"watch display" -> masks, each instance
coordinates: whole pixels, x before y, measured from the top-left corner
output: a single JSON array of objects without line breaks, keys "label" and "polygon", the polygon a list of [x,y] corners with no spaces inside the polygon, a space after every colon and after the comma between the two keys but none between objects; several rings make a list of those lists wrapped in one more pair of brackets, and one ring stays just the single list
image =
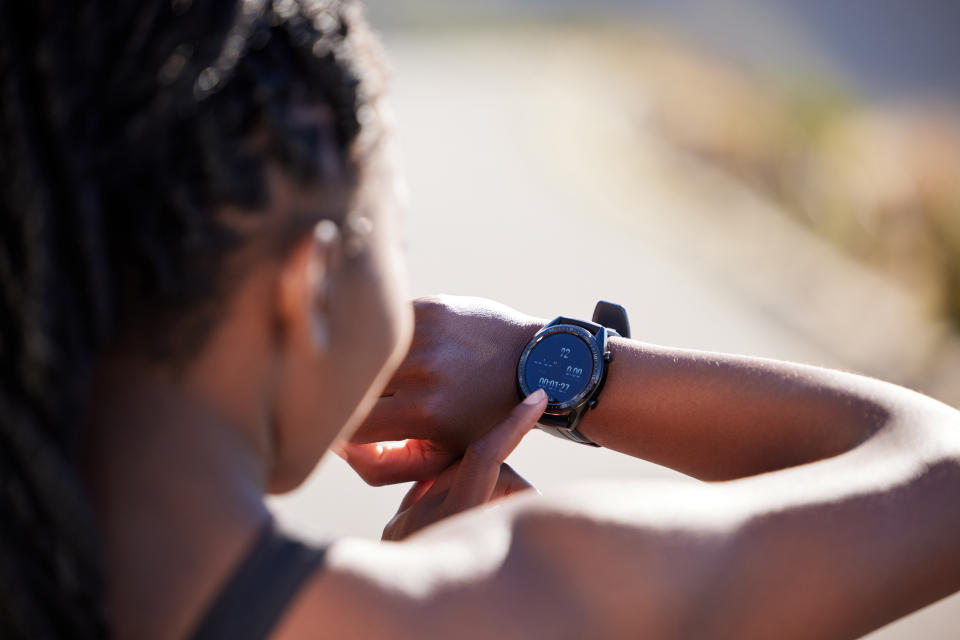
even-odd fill
[{"label": "watch display", "polygon": [[524,375],[527,387],[532,390],[542,388],[548,393],[550,403],[556,404],[565,403],[579,395],[590,385],[593,372],[593,353],[585,341],[580,337],[571,333],[560,332],[547,335],[534,346],[527,359]]},{"label": "watch display", "polygon": [[544,325],[534,336],[521,353],[517,367],[517,384],[520,397],[525,398],[538,389],[545,389],[549,400],[537,426],[551,435],[594,447],[600,446],[582,434],[577,427],[584,412],[597,406],[597,397],[604,385],[608,366],[614,356],[607,348],[608,338],[612,336],[629,337],[630,331],[625,308],[602,300],[594,310],[593,323],[561,316]]}]

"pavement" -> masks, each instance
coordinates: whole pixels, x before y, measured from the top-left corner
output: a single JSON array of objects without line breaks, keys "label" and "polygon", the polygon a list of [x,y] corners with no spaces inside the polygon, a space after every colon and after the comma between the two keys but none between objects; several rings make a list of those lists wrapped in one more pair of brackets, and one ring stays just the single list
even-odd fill
[{"label": "pavement", "polygon": [[[876,375],[922,389],[946,401],[958,403],[960,348],[941,323],[924,315],[911,296],[809,236],[757,194],[670,148],[640,117],[617,102],[623,79],[607,74],[589,57],[589,48],[549,32],[387,34],[386,45],[394,70],[394,101],[403,162],[411,191],[412,211],[406,226],[412,294],[447,293],[490,297],[538,316],[589,315],[597,298],[621,302],[630,312],[634,336],[648,342],[793,360]],[[361,482],[337,457],[328,454],[302,489],[271,502],[280,520],[308,538],[321,540],[344,535],[378,537],[407,487],[370,488]],[[669,478],[692,483],[678,473],[610,451],[581,447],[533,432],[510,458],[510,463],[544,493],[580,480],[606,478]],[[867,637],[873,640],[956,638],[960,620],[960,596],[955,596]]]}]

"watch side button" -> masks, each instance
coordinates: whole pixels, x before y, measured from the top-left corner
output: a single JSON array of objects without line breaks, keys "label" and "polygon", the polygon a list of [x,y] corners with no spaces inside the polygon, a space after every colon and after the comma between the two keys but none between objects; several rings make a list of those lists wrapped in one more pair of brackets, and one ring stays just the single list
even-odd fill
[{"label": "watch side button", "polygon": [[595,399],[591,399],[588,404],[588,409],[595,409],[598,403],[599,402]]},{"label": "watch side button", "polygon": [[604,361],[608,363],[613,361],[614,357],[613,352],[609,351],[605,351],[607,352],[604,352],[603,357]]}]

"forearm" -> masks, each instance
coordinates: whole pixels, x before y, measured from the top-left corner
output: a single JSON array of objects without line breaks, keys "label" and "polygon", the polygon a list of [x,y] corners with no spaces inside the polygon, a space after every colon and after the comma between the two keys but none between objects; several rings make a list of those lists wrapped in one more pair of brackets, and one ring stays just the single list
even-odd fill
[{"label": "forearm", "polygon": [[[807,624],[779,637],[854,638],[960,590],[960,512],[955,497],[960,487],[960,456],[956,445],[960,422],[932,420],[919,429],[913,424],[896,424],[886,433],[852,452],[818,463],[729,484],[733,498],[752,505],[719,558],[714,585],[720,597],[712,600],[704,624],[729,629],[728,637],[768,637],[787,620],[807,620]],[[757,615],[756,602],[764,602],[764,615]]]},{"label": "forearm", "polygon": [[[890,428],[850,452],[817,463],[727,483],[578,486],[534,506],[522,521],[527,537],[544,542],[544,562],[556,582],[574,586],[572,596],[597,624],[608,624],[609,634],[627,637],[797,638],[854,638],[958,590],[960,586],[960,515],[954,495],[960,490],[960,423],[955,412],[923,403],[911,418],[895,418]],[[664,622],[678,625],[663,632]]]},{"label": "forearm", "polygon": [[[614,358],[596,409],[585,412],[578,429],[599,444],[709,480],[738,478],[831,457],[846,451],[888,427],[897,412],[908,411],[922,397],[892,385],[841,372],[761,359],[678,350],[617,338],[608,341]],[[432,457],[445,465],[461,454],[463,449],[503,419],[517,400],[517,365],[522,350],[546,322],[490,301],[444,296],[416,301],[416,328],[411,352],[371,414],[354,436],[355,443],[416,438],[430,443],[439,454]],[[427,465],[400,465],[391,473],[372,475],[376,483],[424,478]]]},{"label": "forearm", "polygon": [[[862,444],[830,459],[777,472],[725,483],[581,484],[543,498],[532,494],[503,501],[498,509],[470,511],[423,530],[404,544],[378,548],[389,554],[379,559],[371,548],[354,555],[380,583],[406,575],[397,566],[417,566],[418,582],[390,587],[391,595],[413,587],[412,601],[400,609],[421,608],[414,621],[436,621],[441,610],[460,620],[466,610],[481,613],[468,632],[484,638],[507,625],[520,635],[582,635],[580,628],[607,637],[854,638],[960,588],[960,516],[955,497],[960,488],[960,413],[928,398],[891,385],[834,372],[734,358],[713,358],[713,367],[730,367],[752,394],[792,392],[799,400],[816,404],[822,394],[843,406],[861,406],[877,418],[860,423]],[[679,376],[674,367],[723,396],[730,391],[707,373],[701,356],[646,348],[643,356]],[[390,554],[418,552],[418,560],[391,565]]]},{"label": "forearm", "polygon": [[615,356],[596,409],[585,414],[579,430],[600,445],[676,469],[703,480],[718,480],[742,477],[830,457],[850,449],[887,424],[892,413],[910,404],[909,393],[891,385],[845,373],[776,361],[667,348],[616,338],[609,345]]}]

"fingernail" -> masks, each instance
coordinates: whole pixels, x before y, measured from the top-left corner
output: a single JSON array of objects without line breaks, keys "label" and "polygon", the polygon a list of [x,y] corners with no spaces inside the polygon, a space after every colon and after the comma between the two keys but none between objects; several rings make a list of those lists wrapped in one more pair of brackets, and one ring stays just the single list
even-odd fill
[{"label": "fingernail", "polygon": [[541,400],[545,398],[546,394],[542,388],[539,388],[528,396],[523,400],[522,404],[529,405],[535,405],[541,402]]}]

